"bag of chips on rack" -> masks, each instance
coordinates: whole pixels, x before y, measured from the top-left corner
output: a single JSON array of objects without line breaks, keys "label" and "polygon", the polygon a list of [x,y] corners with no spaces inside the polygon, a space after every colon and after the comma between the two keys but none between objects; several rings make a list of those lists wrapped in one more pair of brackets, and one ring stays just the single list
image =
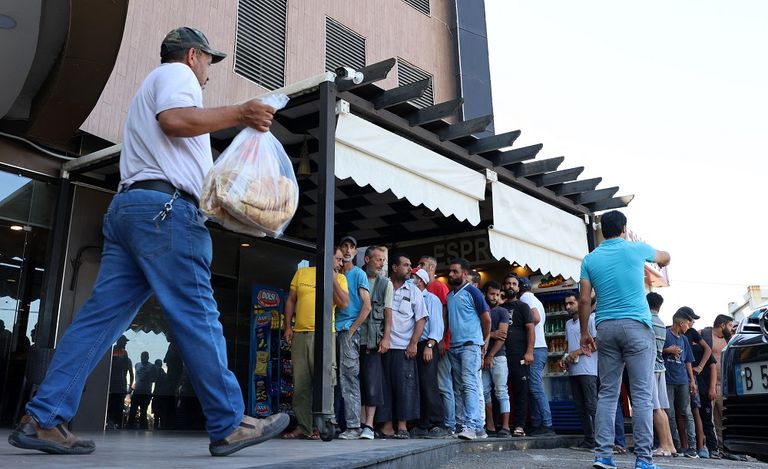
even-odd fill
[{"label": "bag of chips on rack", "polygon": [[[253,236],[263,236],[280,237],[295,213],[298,203],[298,186],[291,161],[278,139],[270,132],[260,132],[251,128],[245,128],[234,139],[228,148],[222,153],[204,180],[200,209],[208,216],[228,229]],[[281,93],[264,98],[261,102],[281,110],[287,103],[289,98]]]}]

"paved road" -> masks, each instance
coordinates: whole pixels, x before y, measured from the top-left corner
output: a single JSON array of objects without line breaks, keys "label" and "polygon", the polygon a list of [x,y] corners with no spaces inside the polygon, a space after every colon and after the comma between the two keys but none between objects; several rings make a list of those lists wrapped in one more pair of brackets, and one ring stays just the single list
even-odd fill
[{"label": "paved road", "polygon": [[[564,469],[587,469],[592,467],[593,456],[589,453],[565,449],[543,449],[535,450],[461,453],[446,464],[439,466],[439,469],[491,468],[496,469],[510,468],[521,469],[547,469],[551,468]],[[680,458],[660,458],[655,461],[664,469],[706,469],[710,468],[733,469],[768,469],[768,464],[762,463],[750,458],[750,462],[738,462],[727,460],[711,460]],[[630,469],[634,467],[634,456],[616,456],[615,461],[620,469]]]}]

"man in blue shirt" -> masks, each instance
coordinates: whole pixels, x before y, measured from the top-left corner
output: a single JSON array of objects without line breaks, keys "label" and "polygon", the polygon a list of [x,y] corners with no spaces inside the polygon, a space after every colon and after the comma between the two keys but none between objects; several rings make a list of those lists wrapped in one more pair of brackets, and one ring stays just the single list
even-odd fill
[{"label": "man in blue shirt", "polygon": [[335,322],[337,353],[337,362],[339,366],[339,384],[338,391],[343,402],[344,418],[346,429],[338,438],[342,439],[358,439],[362,436],[361,421],[361,401],[359,371],[360,336],[359,329],[370,313],[371,307],[368,278],[366,273],[360,268],[354,265],[354,260],[357,253],[357,240],[351,236],[345,236],[339,241],[343,257],[343,272],[347,279],[349,295],[349,302],[348,307],[336,310]]},{"label": "man in blue shirt", "polygon": [[[666,370],[666,379],[667,393],[670,405],[667,411],[672,438],[678,453],[683,453],[686,457],[698,458],[694,420],[690,405],[691,395],[698,393],[691,363],[695,360],[686,332],[690,327],[690,320],[687,314],[683,311],[678,310],[673,316],[673,322],[671,327],[667,329],[664,347],[662,351]],[[688,447],[685,451],[682,450],[681,437],[676,420],[677,413],[683,416],[686,428]]]},{"label": "man in blue shirt", "polygon": [[481,404],[480,384],[478,380],[482,359],[487,349],[491,326],[490,309],[479,289],[468,283],[466,278],[470,271],[469,263],[466,259],[460,258],[451,261],[449,267],[448,282],[452,289],[447,296],[448,319],[451,331],[451,346],[449,354],[455,379],[459,381],[461,392],[456,394],[456,399],[461,399],[464,405],[463,428],[458,438],[472,440],[478,437],[487,437],[480,408]]},{"label": "man in blue shirt", "polygon": [[[653,434],[652,415],[653,410],[652,383],[656,349],[650,309],[645,298],[644,262],[655,262],[661,266],[668,265],[670,257],[667,252],[657,250],[642,242],[626,241],[626,218],[620,211],[611,211],[602,215],[600,222],[605,241],[582,260],[579,299],[579,313],[582,351],[588,356],[596,350],[598,354],[598,372],[601,382],[595,421],[596,451],[594,467],[604,469],[616,469],[613,459],[614,425],[619,389],[623,368],[627,368],[633,404],[633,421],[636,461],[635,467],[641,469],[655,469],[652,453]],[[591,292],[594,287],[596,298],[595,324],[601,347],[596,349],[594,338],[588,329],[591,306]]]}]

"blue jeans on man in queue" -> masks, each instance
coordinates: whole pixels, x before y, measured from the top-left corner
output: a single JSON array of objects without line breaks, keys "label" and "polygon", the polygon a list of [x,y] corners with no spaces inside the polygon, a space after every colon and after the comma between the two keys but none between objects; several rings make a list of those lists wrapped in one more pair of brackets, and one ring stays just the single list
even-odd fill
[{"label": "blue jeans on man in queue", "polygon": [[595,455],[600,458],[610,458],[613,454],[618,397],[624,367],[627,367],[633,407],[632,421],[636,458],[647,463],[652,463],[653,417],[652,393],[654,376],[653,371],[656,354],[655,339],[653,331],[648,325],[632,319],[618,319],[601,321],[597,327],[598,373],[601,381],[595,423],[596,445]]},{"label": "blue jeans on man in queue", "polygon": [[534,360],[529,369],[529,390],[531,413],[531,425],[534,427],[542,427],[540,426],[552,427],[552,418],[548,398],[544,390],[543,381],[543,371],[547,361],[548,355],[548,351],[546,347],[539,347],[533,349]]},{"label": "blue jeans on man in queue", "polygon": [[483,430],[484,424],[480,410],[482,397],[480,391],[481,387],[478,378],[481,362],[481,345],[452,345],[449,352],[453,374],[460,382],[458,389],[454,387],[456,400],[462,400],[464,411],[462,418],[464,428],[475,430]]},{"label": "blue jeans on man in queue", "polygon": [[454,430],[456,423],[456,400],[454,394],[452,371],[450,356],[450,349],[446,351],[446,355],[440,358],[438,362],[438,387],[444,406],[444,426],[450,430]]},{"label": "blue jeans on man in queue", "polygon": [[140,307],[153,292],[162,306],[169,326],[186,366],[188,374],[206,417],[206,425],[211,441],[222,440],[237,428],[243,416],[244,404],[239,384],[227,364],[226,345],[210,280],[211,273],[212,243],[204,218],[196,206],[182,199],[173,200],[172,209],[164,220],[157,216],[172,196],[158,191],[135,189],[115,195],[104,218],[104,245],[99,273],[91,296],[76,315],[60,341],[44,381],[36,395],[27,405],[26,410],[46,429],[70,421],[76,413],[87,377],[111,346],[130,325]]}]

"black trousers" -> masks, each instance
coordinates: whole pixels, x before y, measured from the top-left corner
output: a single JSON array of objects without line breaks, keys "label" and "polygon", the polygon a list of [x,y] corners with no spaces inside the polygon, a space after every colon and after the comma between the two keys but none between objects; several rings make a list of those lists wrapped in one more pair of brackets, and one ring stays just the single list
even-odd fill
[{"label": "black trousers", "polygon": [[598,391],[597,380],[597,376],[583,375],[569,377],[571,387],[577,412],[581,421],[582,427],[584,434],[584,442],[591,445],[595,445],[594,432],[594,424],[596,412]]},{"label": "black trousers", "polygon": [[395,350],[391,349],[382,355],[384,404],[376,408],[375,421],[377,423],[418,420],[420,411],[419,387],[417,374],[416,357],[408,360],[405,356],[405,350],[399,349]]},{"label": "black trousers", "polygon": [[436,348],[433,348],[432,359],[428,364],[423,359],[427,341],[422,341],[417,344],[417,357],[416,355],[420,394],[420,412],[419,427],[425,429],[431,428],[437,426],[442,428],[444,417],[444,408],[443,403],[438,386],[438,366],[439,354]]},{"label": "black trousers", "polygon": [[699,393],[700,403],[699,411],[705,437],[705,444],[710,452],[718,450],[718,442],[714,426],[712,410],[712,403],[708,398],[707,393]]},{"label": "black trousers", "polygon": [[509,373],[509,388],[512,393],[510,398],[513,409],[511,419],[513,427],[525,427],[525,425],[528,409],[528,398],[529,382],[528,384],[529,369],[528,365],[520,364],[524,356],[524,352],[507,352],[507,362]]}]

